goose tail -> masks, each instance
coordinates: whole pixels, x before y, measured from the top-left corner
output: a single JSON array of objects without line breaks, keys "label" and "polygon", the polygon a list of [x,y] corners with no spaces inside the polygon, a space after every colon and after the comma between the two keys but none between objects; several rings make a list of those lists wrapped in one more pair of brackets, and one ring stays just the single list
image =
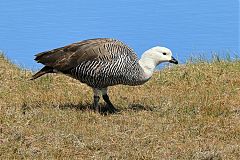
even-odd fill
[{"label": "goose tail", "polygon": [[34,74],[30,80],[34,80],[45,74],[50,73],[54,73],[53,68],[48,66],[44,66],[42,69],[35,74]]}]

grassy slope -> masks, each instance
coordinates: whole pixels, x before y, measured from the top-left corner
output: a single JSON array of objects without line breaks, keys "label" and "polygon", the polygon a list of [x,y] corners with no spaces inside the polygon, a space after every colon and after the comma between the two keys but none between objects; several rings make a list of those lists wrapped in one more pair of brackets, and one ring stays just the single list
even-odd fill
[{"label": "grassy slope", "polygon": [[92,91],[85,85],[63,75],[54,75],[45,76],[35,81],[28,80],[32,73],[19,68],[7,61],[4,57],[0,55],[0,88],[1,122],[0,153],[1,159],[24,158],[28,159],[37,158],[41,159],[54,158],[112,159],[165,159],[202,159],[206,158],[227,159],[238,159],[240,155],[240,62],[215,62],[211,63],[201,62],[184,66],[178,66],[155,73],[153,77],[147,84],[138,87],[120,86],[110,87],[110,96],[114,104],[121,110],[119,114],[104,116],[86,110],[92,100]]}]

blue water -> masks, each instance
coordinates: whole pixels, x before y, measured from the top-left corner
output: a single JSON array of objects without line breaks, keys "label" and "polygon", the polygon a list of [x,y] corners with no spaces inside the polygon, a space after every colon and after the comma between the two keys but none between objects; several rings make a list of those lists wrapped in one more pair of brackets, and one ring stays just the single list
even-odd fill
[{"label": "blue water", "polygon": [[103,37],[109,37],[122,40],[135,50],[139,56],[146,50],[151,47],[158,45],[165,46],[171,49],[176,57],[183,63],[191,56],[196,56],[203,55],[209,59],[214,51],[223,56],[228,53],[232,56],[239,53],[239,4],[237,0],[226,1],[224,0],[207,0],[195,1],[183,0],[179,1],[157,0],[138,0],[134,1],[126,0],[117,1],[107,0],[91,0],[85,1],[71,0],[67,1],[59,0],[37,0],[33,1],[29,0],[14,1],[0,0],[0,49],[14,62],[28,68],[33,69],[39,68],[41,66],[35,63],[33,59],[36,53],[66,45],[78,41],[90,38]]}]

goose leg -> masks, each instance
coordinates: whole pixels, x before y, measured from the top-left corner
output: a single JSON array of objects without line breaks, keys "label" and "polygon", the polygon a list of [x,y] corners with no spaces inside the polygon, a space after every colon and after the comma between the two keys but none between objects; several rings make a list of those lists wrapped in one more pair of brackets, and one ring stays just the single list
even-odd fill
[{"label": "goose leg", "polygon": [[99,93],[100,95],[100,90],[94,88],[93,90],[94,94],[94,98],[93,96],[94,100],[92,107],[92,108],[94,111],[98,111],[99,112],[100,111],[99,102],[100,98]]},{"label": "goose leg", "polygon": [[100,97],[99,96],[95,96],[94,94],[94,97],[93,108],[94,110],[99,112],[100,111],[99,104],[98,105]]},{"label": "goose leg", "polygon": [[109,97],[107,94],[102,96],[104,100],[107,104],[106,107],[106,111],[108,111],[110,113],[114,113],[118,111],[113,105],[109,99]]},{"label": "goose leg", "polygon": [[107,93],[107,88],[106,88],[102,90],[102,95],[103,99],[107,104],[105,110],[106,111],[110,113],[114,113],[118,111],[113,105],[111,102]]}]

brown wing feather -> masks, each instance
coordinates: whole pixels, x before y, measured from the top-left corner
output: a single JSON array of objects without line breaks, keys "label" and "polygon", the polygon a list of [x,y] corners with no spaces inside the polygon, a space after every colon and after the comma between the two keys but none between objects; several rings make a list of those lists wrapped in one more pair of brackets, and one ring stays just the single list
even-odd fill
[{"label": "brown wing feather", "polygon": [[[103,46],[106,44],[111,44],[124,46],[124,47],[129,49],[130,50],[134,53],[131,49],[120,41],[114,39],[104,38],[98,38],[96,39],[92,39],[86,40],[68,45],[64,47],[59,48],[44,52],[37,54],[35,60],[38,62],[61,71],[67,70],[76,66],[83,61],[93,60],[96,59],[96,60],[103,57],[107,60],[111,60],[111,53]],[[117,53],[115,54],[119,54],[121,53]]]}]

